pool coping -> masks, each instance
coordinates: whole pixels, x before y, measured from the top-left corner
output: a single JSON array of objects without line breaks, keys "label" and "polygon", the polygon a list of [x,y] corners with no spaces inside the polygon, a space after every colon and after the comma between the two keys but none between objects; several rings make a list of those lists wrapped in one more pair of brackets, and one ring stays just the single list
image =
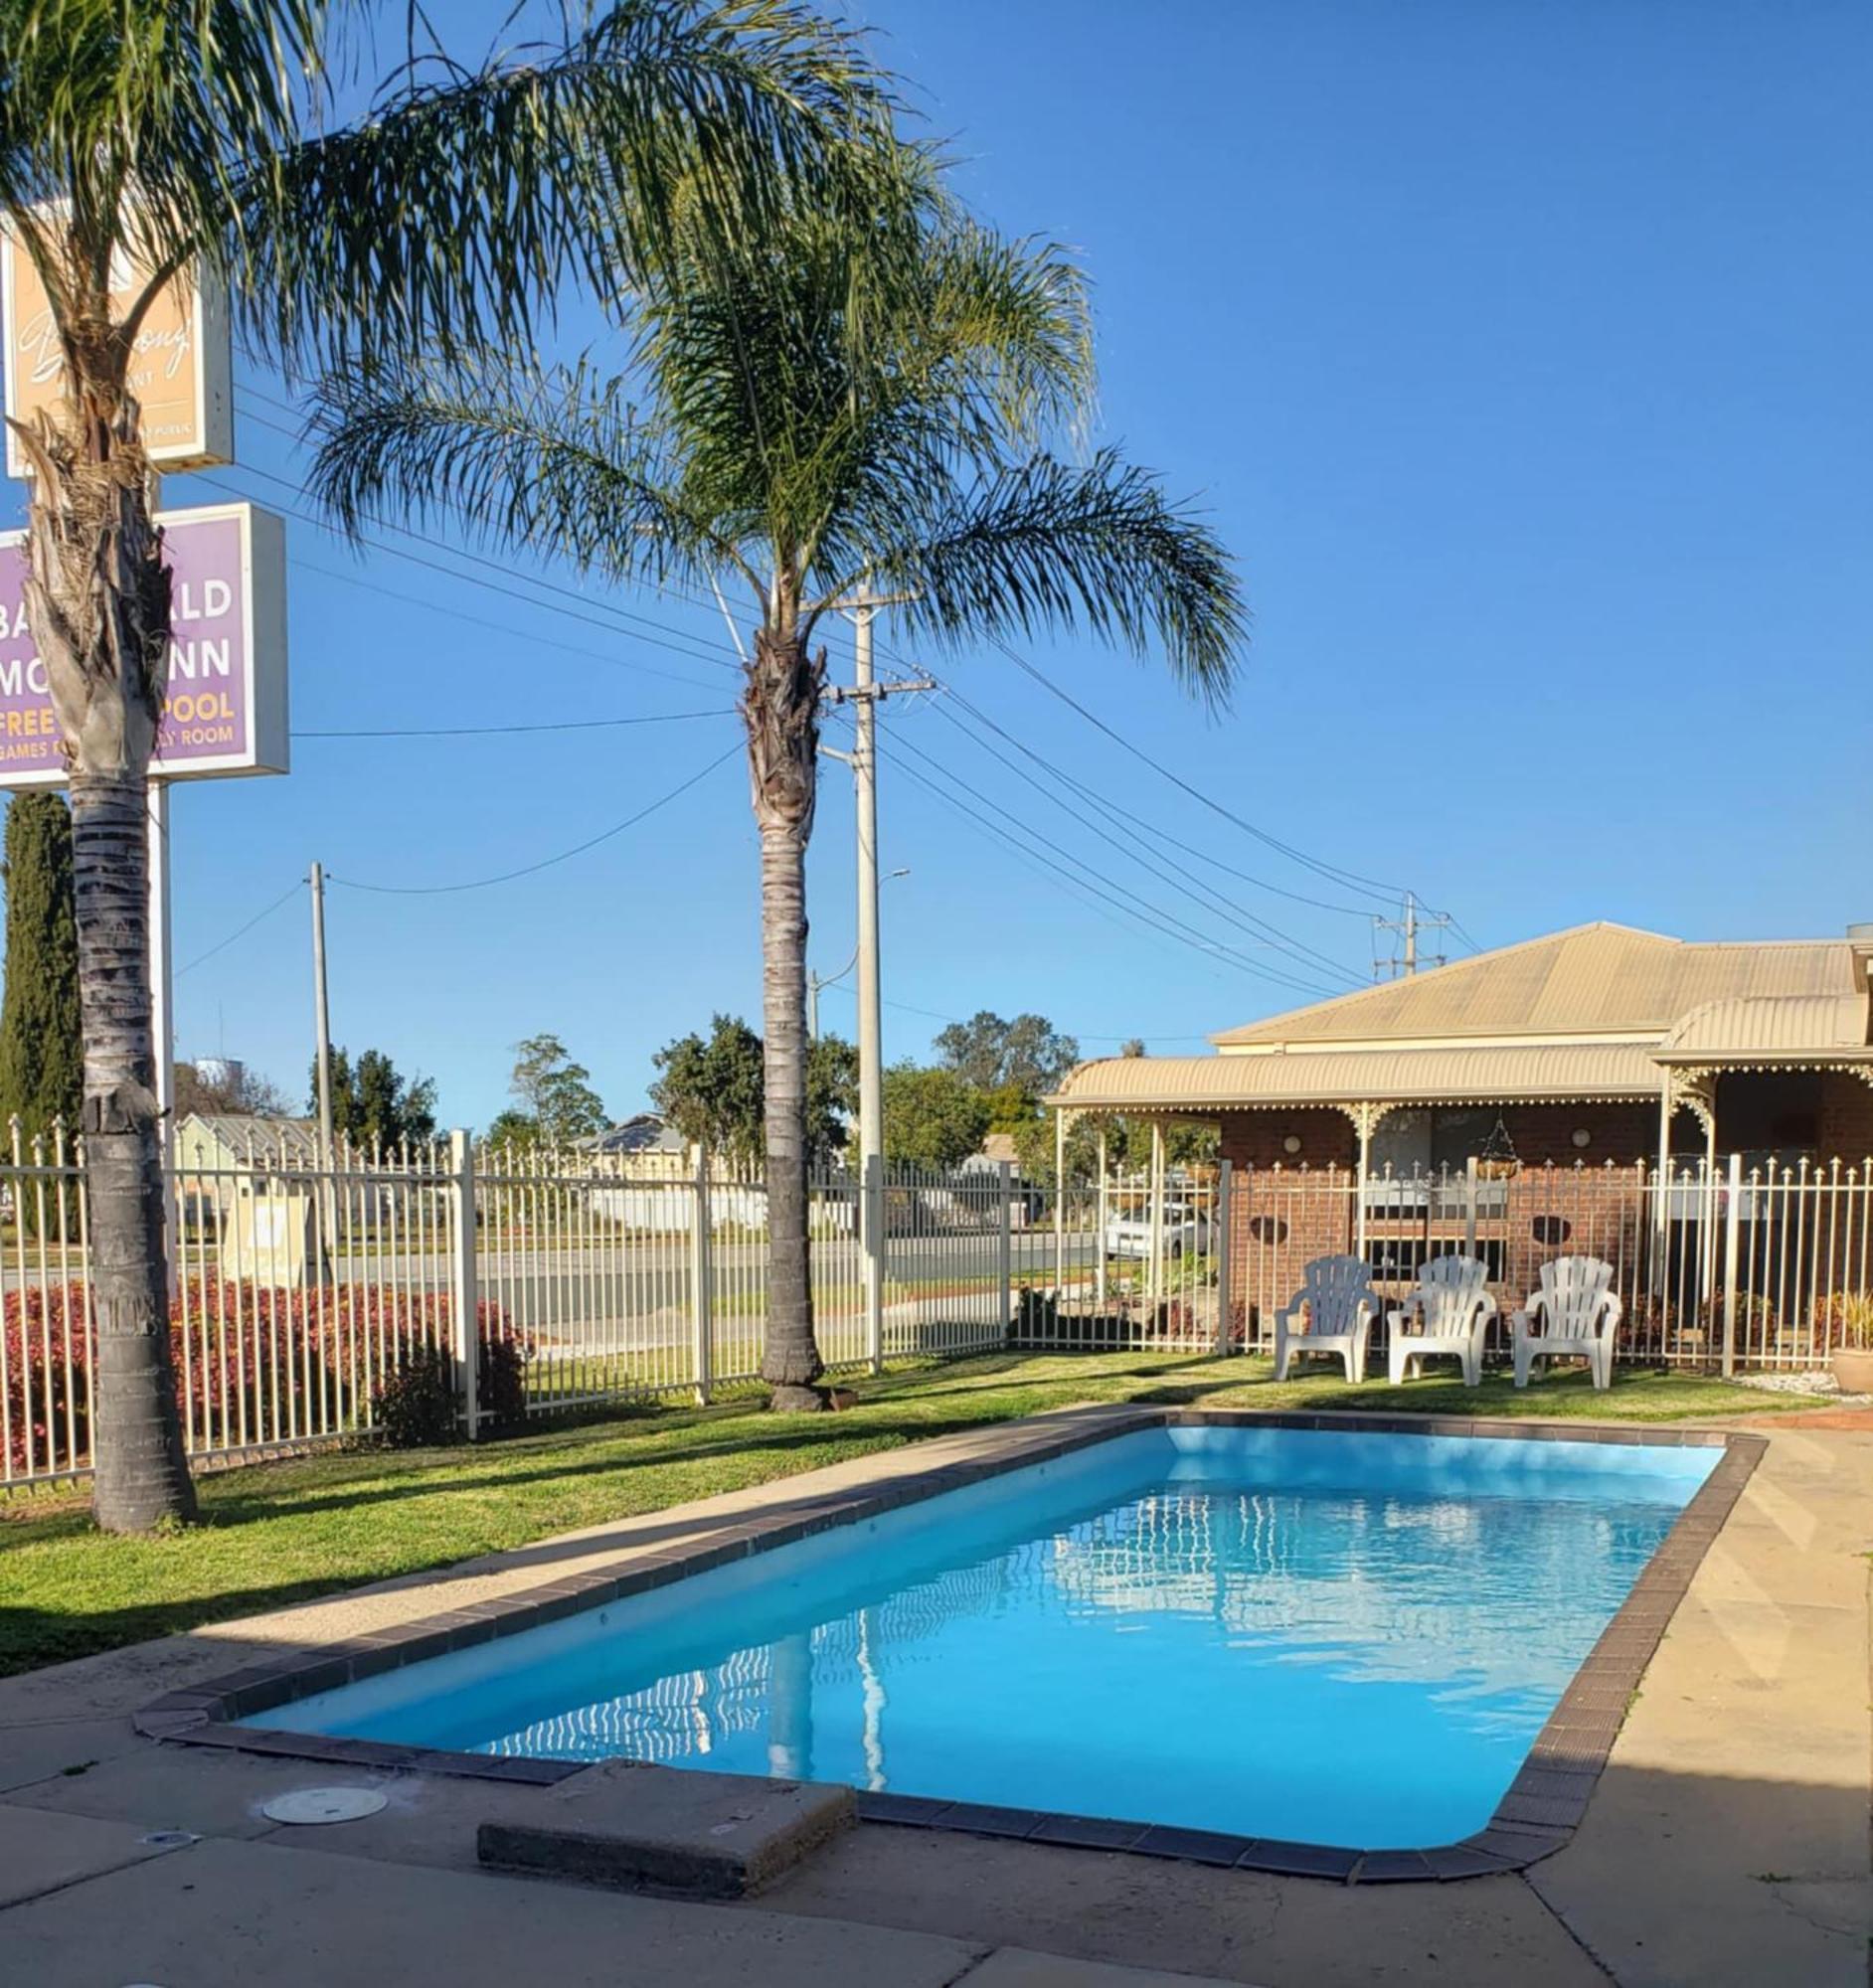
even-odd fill
[{"label": "pool coping", "polygon": [[1640,1679],[1696,1572],[1768,1446],[1767,1436],[1722,1429],[1435,1415],[1207,1409],[1165,1405],[1115,1410],[1064,1427],[1053,1414],[973,1433],[1002,1440],[994,1452],[789,1503],[785,1512],[735,1519],[707,1540],[661,1552],[626,1546],[602,1564],[553,1581],[345,1639],[307,1646],[158,1698],[133,1716],[135,1729],[149,1739],[381,1771],[403,1770],[548,1788],[591,1768],[594,1761],[476,1754],[236,1724],[306,1697],[571,1616],[748,1557],[1144,1429],[1173,1426],[1232,1426],[1722,1449],[1717,1465],[1680,1512],[1564,1692],[1486,1826],[1453,1843],[1403,1850],[1297,1843],[1183,1827],[866,1791],[856,1793],[860,1820],[1188,1861],[1272,1875],[1363,1884],[1461,1880],[1522,1870],[1565,1848],[1585,1814]]}]

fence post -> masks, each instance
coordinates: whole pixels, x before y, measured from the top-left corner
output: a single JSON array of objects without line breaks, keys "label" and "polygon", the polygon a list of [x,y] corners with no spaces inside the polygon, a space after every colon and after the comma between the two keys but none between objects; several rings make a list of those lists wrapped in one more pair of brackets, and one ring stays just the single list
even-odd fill
[{"label": "fence post", "polygon": [[1723,1332],[1722,1374],[1727,1380],[1734,1375],[1739,1258],[1741,1188],[1741,1153],[1733,1152],[1729,1159],[1727,1217],[1726,1222],[1723,1290]]},{"label": "fence post", "polygon": [[1012,1335],[1012,1204],[1013,1183],[1011,1163],[1003,1159],[997,1166],[999,1209],[998,1232],[998,1276],[1000,1315],[1003,1328],[1003,1345],[1007,1345]]},{"label": "fence post", "polygon": [[1232,1196],[1233,1184],[1233,1164],[1225,1157],[1219,1165],[1215,1216],[1216,1228],[1215,1249],[1218,1296],[1216,1353],[1219,1358],[1228,1356],[1231,1344]]},{"label": "fence post", "polygon": [[454,1214],[451,1288],[453,1342],[460,1406],[468,1441],[478,1438],[478,1301],[475,1252],[476,1211],[472,1145],[467,1131],[456,1128],[449,1133],[450,1191]]},{"label": "fence post", "polygon": [[1106,1249],[1108,1214],[1107,1141],[1106,1126],[1102,1120],[1098,1143],[1098,1191],[1096,1217],[1095,1293],[1097,1308],[1103,1310],[1107,1296],[1107,1267]]},{"label": "fence post", "polygon": [[697,1148],[692,1214],[690,1264],[694,1388],[698,1406],[706,1406],[711,1398],[713,1379],[713,1225],[709,1153],[700,1143]]},{"label": "fence post", "polygon": [[1473,1258],[1476,1254],[1478,1216],[1478,1163],[1475,1154],[1466,1159],[1465,1174],[1465,1253]]},{"label": "fence post", "polygon": [[882,1155],[875,1152],[866,1156],[862,1190],[861,1214],[863,1242],[862,1257],[867,1325],[867,1357],[871,1373],[882,1374],[884,1363],[885,1204]]}]

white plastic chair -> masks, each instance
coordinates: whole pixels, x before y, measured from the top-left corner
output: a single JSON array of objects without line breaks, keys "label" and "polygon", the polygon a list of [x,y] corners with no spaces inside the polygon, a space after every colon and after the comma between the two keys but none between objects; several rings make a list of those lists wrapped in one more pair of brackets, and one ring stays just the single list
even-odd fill
[{"label": "white plastic chair", "polygon": [[1388,1372],[1391,1385],[1399,1386],[1424,1359],[1437,1355],[1457,1358],[1465,1385],[1473,1387],[1479,1384],[1484,1341],[1489,1321],[1498,1311],[1496,1300],[1487,1290],[1487,1264],[1474,1256],[1450,1254],[1428,1260],[1401,1308],[1389,1311]]},{"label": "white plastic chair", "polygon": [[1344,1255],[1318,1258],[1305,1265],[1302,1288],[1276,1319],[1276,1380],[1285,1381],[1291,1359],[1297,1355],[1341,1356],[1349,1384],[1364,1378],[1369,1337],[1383,1306],[1372,1286],[1369,1264],[1357,1256]]},{"label": "white plastic chair", "polygon": [[1622,1316],[1621,1301],[1612,1288],[1613,1265],[1591,1256],[1560,1256],[1540,1266],[1540,1287],[1512,1317],[1514,1386],[1525,1389],[1534,1361],[1558,1357],[1580,1357],[1588,1361],[1596,1390],[1610,1389],[1617,1335]]}]

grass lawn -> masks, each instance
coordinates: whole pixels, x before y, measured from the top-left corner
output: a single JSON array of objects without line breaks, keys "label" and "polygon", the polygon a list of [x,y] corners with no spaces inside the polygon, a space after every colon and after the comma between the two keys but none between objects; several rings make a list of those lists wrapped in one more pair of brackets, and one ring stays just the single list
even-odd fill
[{"label": "grass lawn", "polygon": [[1622,1371],[1609,1395],[1595,1396],[1583,1374],[1557,1375],[1518,1395],[1503,1377],[1468,1392],[1453,1378],[1351,1387],[1325,1373],[1276,1386],[1268,1360],[1131,1353],[1097,1356],[996,1355],[943,1366],[925,1366],[858,1384],[859,1404],[835,1415],[776,1419],[752,1398],[704,1408],[654,1408],[480,1447],[397,1453],[362,1449],[206,1475],[201,1481],[202,1524],[171,1536],[123,1540],[94,1532],[82,1496],[23,1495],[0,1501],[0,1676],[266,1608],[791,1474],[943,1433],[1085,1402],[1172,1402],[1271,1408],[1367,1409],[1664,1420],[1776,1409],[1807,1403],[1689,1376]]}]

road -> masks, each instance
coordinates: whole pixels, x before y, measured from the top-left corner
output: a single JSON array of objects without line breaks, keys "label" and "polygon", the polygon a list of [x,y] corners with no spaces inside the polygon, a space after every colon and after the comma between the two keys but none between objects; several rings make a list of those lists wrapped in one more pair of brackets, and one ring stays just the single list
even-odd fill
[{"label": "road", "polygon": [[[481,1297],[499,1304],[515,1325],[560,1345],[655,1347],[688,1337],[691,1318],[692,1242],[687,1235],[616,1238],[585,1247],[532,1248],[508,1238],[478,1239],[477,1277]],[[894,1305],[913,1304],[940,1317],[951,1311],[961,1291],[991,1288],[997,1271],[997,1238],[987,1234],[892,1238],[887,1244],[887,1277]],[[716,1238],[711,1248],[718,1323],[723,1331],[752,1330],[759,1316],[766,1243]],[[446,1250],[369,1249],[341,1255],[334,1268],[339,1282],[446,1292],[452,1283],[452,1263]],[[844,1237],[814,1243],[815,1282],[828,1311],[857,1311],[860,1270],[857,1243]],[[1052,1231],[1034,1230],[1014,1234],[1010,1269],[1015,1281],[1052,1281],[1057,1261]],[[1067,1236],[1063,1259],[1069,1272],[1089,1270],[1097,1258],[1096,1237],[1090,1229]],[[0,1265],[0,1288],[10,1290],[48,1280],[12,1260]],[[191,1244],[186,1274],[198,1274],[197,1248]]]}]

